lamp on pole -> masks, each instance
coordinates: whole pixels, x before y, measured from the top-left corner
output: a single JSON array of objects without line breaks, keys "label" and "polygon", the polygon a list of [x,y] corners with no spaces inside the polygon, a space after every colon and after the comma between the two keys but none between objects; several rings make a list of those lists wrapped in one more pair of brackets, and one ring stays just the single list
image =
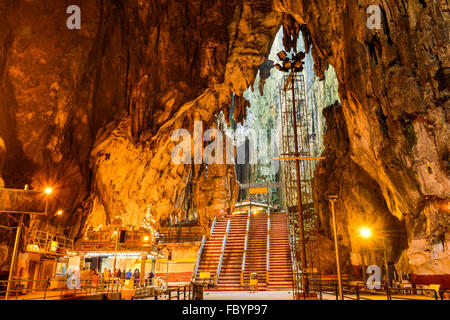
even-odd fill
[{"label": "lamp on pole", "polygon": [[[53,217],[62,215],[65,212],[62,210],[58,210],[57,212],[52,215],[49,216],[47,220],[45,230],[46,230],[50,229],[47,227],[49,227],[50,217]],[[48,231],[47,232],[48,234]]]},{"label": "lamp on pole", "polygon": [[292,104],[292,116],[294,140],[294,154],[293,161],[295,158],[297,195],[297,203],[299,232],[300,248],[301,264],[303,297],[309,294],[309,287],[307,275],[305,271],[307,270],[306,247],[304,223],[302,205],[301,175],[300,174],[300,151],[298,138],[297,115],[295,95],[295,83],[294,78],[296,73],[303,71],[304,67],[303,59],[305,58],[305,52],[294,53],[290,58],[287,53],[283,50],[276,54],[283,64],[275,64],[274,67],[283,72],[288,72],[289,74],[284,89],[287,90],[290,83],[291,84]]},{"label": "lamp on pole", "polygon": [[[365,268],[366,264],[366,261],[368,265],[368,259],[366,259],[366,242],[362,240],[361,247],[361,259],[362,271],[363,281],[366,282],[366,272]],[[372,232],[370,228],[366,227],[361,227],[359,231],[359,233],[362,239],[365,240],[369,239],[372,235]]]},{"label": "lamp on pole", "polygon": [[169,247],[166,247],[167,251],[167,257],[166,274],[166,286],[168,290],[168,281],[169,265],[169,260],[171,260],[171,251]]},{"label": "lamp on pole", "polygon": [[5,296],[5,300],[8,300],[9,298],[11,288],[12,276],[13,276],[17,253],[20,239],[20,235],[22,227],[23,219],[23,214],[20,214],[19,223],[16,232],[14,247],[12,256],[7,286],[7,290]]},{"label": "lamp on pole", "polygon": [[49,196],[53,193],[53,188],[50,187],[46,187],[44,191],[45,195],[46,195],[45,208],[45,213],[47,213],[48,207],[48,200]]},{"label": "lamp on pole", "polygon": [[[385,235],[376,235],[375,238],[379,239],[380,237],[382,238],[384,263],[385,265],[385,272],[387,276],[388,270],[388,263],[387,256],[385,239]],[[373,237],[372,230],[368,227],[361,227],[359,231],[360,231],[360,236],[364,239],[366,240],[372,237]],[[368,256],[367,255],[367,243],[362,242],[364,243],[362,245],[364,257]],[[364,283],[366,279],[364,267],[363,256],[362,257],[363,275]],[[367,264],[369,264],[368,257],[366,260]]]},{"label": "lamp on pole", "polygon": [[383,252],[385,265],[385,269],[386,279],[388,279],[388,266],[387,253],[385,241],[385,236],[382,237],[383,245]]},{"label": "lamp on pole", "polygon": [[[26,212],[22,211],[18,212],[20,216],[19,221],[16,232],[14,246],[11,261],[10,269],[9,273],[8,278],[7,288],[5,296],[5,300],[8,300],[10,295],[11,285],[15,267],[17,254],[19,246],[20,238],[21,231],[23,227],[23,214],[33,214],[30,212]],[[48,204],[48,196],[53,192],[53,188],[47,187],[44,191],[45,195],[47,195],[46,200],[45,213],[47,212]],[[25,185],[23,191],[32,192],[28,189],[28,185]],[[13,191],[15,190],[10,190]]]},{"label": "lamp on pole", "polygon": [[337,235],[337,227],[335,211],[334,206],[335,201],[339,198],[335,195],[329,195],[328,198],[330,202],[331,206],[332,217],[333,223],[334,241],[336,257],[337,274],[338,280],[338,284],[339,296],[340,300],[343,300],[342,283],[341,273],[340,268],[339,251]]},{"label": "lamp on pole", "polygon": [[120,235],[120,233],[117,228],[114,233],[115,233],[116,237],[114,253],[113,268],[113,278],[115,277],[116,269],[117,253],[119,241]]}]

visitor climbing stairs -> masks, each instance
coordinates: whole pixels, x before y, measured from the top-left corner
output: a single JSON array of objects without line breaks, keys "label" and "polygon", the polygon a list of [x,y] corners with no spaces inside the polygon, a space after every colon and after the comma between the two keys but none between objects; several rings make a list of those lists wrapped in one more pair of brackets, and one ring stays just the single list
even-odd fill
[{"label": "visitor climbing stairs", "polygon": [[291,290],[293,283],[292,266],[289,243],[289,232],[287,216],[282,212],[269,214],[265,212],[249,213],[240,212],[214,220],[209,239],[202,242],[194,274],[194,281],[214,284],[209,290],[227,291],[244,290],[250,290],[250,279],[252,273],[256,273],[258,281],[258,290]]}]

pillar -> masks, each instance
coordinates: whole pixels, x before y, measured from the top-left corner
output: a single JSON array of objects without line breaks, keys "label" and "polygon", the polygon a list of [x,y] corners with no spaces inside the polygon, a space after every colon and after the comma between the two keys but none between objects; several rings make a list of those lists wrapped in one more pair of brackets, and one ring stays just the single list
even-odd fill
[{"label": "pillar", "polygon": [[80,263],[79,261],[80,272],[84,269],[85,265],[85,256],[84,254],[80,254]]},{"label": "pillar", "polygon": [[141,283],[144,279],[145,281],[145,268],[147,256],[147,254],[146,253],[141,255],[141,266],[140,277]]}]

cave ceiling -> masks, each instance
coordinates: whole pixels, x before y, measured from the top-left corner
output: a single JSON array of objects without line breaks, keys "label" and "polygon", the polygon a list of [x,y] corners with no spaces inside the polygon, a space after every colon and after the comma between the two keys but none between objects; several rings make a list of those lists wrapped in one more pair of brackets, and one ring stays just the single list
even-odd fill
[{"label": "cave ceiling", "polygon": [[[0,2],[0,184],[10,188],[22,188],[26,183],[37,189],[52,182],[59,194],[52,208],[63,208],[71,214],[50,222],[55,229],[68,230],[67,236],[78,237],[86,225],[105,224],[118,216],[128,225],[139,224],[149,206],[159,220],[185,205],[187,199],[202,209],[201,217],[205,222],[233,207],[239,187],[233,166],[209,166],[207,178],[203,167],[192,165],[170,165],[170,153],[174,145],[169,136],[177,128],[193,129],[194,120],[203,121],[205,127],[213,125],[219,111],[229,115],[233,94],[235,98],[234,115],[239,122],[245,114],[244,91],[253,83],[259,68],[267,58],[275,35],[282,24],[286,33],[297,34],[301,31],[307,48],[313,55],[316,77],[323,78],[328,65],[333,67],[339,82],[340,116],[328,117],[336,120],[342,139],[329,146],[330,158],[321,165],[316,184],[316,202],[320,204],[322,220],[329,216],[322,184],[333,174],[347,184],[331,184],[342,198],[349,218],[353,207],[367,207],[405,227],[409,243],[415,236],[419,218],[424,215],[429,223],[428,236],[448,231],[449,163],[448,96],[449,92],[448,7],[446,1],[388,0],[377,1],[381,15],[381,29],[371,29],[367,27],[369,1],[319,0],[202,0],[123,0],[79,0],[72,3],[81,7],[81,29],[68,30],[66,4],[58,0],[9,0]],[[297,40],[283,39],[286,48],[292,47]],[[355,190],[363,190],[361,200],[354,200]],[[398,251],[408,246],[401,244]]]}]

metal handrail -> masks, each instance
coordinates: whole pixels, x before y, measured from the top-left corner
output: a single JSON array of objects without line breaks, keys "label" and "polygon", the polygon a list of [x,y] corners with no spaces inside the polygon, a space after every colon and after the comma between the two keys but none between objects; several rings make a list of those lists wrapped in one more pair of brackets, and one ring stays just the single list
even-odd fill
[{"label": "metal handrail", "polygon": [[221,254],[218,265],[217,271],[215,277],[215,284],[217,284],[219,280],[222,263],[227,239],[230,227],[231,220],[229,218],[227,224],[226,232],[224,235],[221,252]]},{"label": "metal handrail", "polygon": [[[190,232],[192,233],[176,234],[160,234],[158,240],[159,238],[159,243],[180,243],[195,242],[199,242],[201,239],[202,235],[198,233],[196,233]],[[138,243],[142,243],[140,242],[135,242]]]},{"label": "metal handrail", "polygon": [[197,257],[196,263],[193,276],[192,279],[192,281],[195,281],[197,274],[200,261],[206,238],[205,235],[203,235],[202,240],[202,242],[198,252]]},{"label": "metal handrail", "polygon": [[[172,288],[162,291],[160,286],[153,285],[149,279],[130,279],[112,278],[108,280],[104,280],[100,276],[96,278],[80,278],[78,287],[71,289],[67,288],[68,279],[55,279],[39,280],[15,279],[11,281],[13,284],[9,300],[53,300],[76,299],[82,299],[87,296],[105,295],[106,297],[110,297],[111,293],[119,293],[118,299],[124,299],[123,294],[126,289],[124,284],[128,281],[132,281],[132,286],[134,290],[134,295],[130,296],[132,300],[152,297],[156,300],[163,299],[190,300],[194,298],[192,284],[188,284]],[[7,281],[0,280],[0,299],[5,292],[1,288],[6,286]],[[56,283],[56,287],[51,286]],[[176,291],[176,295],[171,294]]]},{"label": "metal handrail", "polygon": [[266,282],[267,284],[269,283],[269,279],[270,261],[270,212],[268,209],[267,226],[267,235],[266,254]]},{"label": "metal handrail", "polygon": [[[83,296],[102,294],[107,294],[115,292],[122,293],[125,279],[112,278],[109,280],[104,280],[99,276],[95,278],[80,278],[76,287],[72,289],[68,288],[67,284],[70,280],[65,278],[61,279],[50,278],[41,280],[33,280],[22,278],[16,278],[10,281],[0,280],[0,296],[7,292],[1,288],[6,288],[9,281],[12,285],[9,294],[9,299],[18,300],[20,295],[20,300],[37,300],[58,299],[73,298]],[[132,279],[133,283],[133,287],[137,288],[148,285],[148,280]]]},{"label": "metal handrail", "polygon": [[217,217],[214,217],[214,219],[211,227],[210,236],[212,238],[215,226],[217,221]]},{"label": "metal handrail", "polygon": [[[355,300],[372,300],[369,296],[385,296],[387,301],[395,299],[400,300],[417,300],[416,296],[420,296],[425,295],[422,293],[428,293],[431,295],[430,299],[438,300],[444,298],[436,290],[432,289],[402,288],[397,288],[389,287],[386,282],[383,282],[380,289],[369,289],[365,288],[365,283],[361,282],[357,282],[356,284],[343,284],[342,286],[344,294],[344,299]],[[320,292],[320,297],[322,297],[322,292],[334,293],[337,300],[339,296],[337,288],[338,285],[337,280],[329,280],[325,281],[321,280],[310,283],[311,287]],[[396,295],[396,292],[400,292],[400,295]],[[421,291],[421,295],[417,293]],[[360,296],[362,295],[366,295],[366,297]]]},{"label": "metal handrail", "polygon": [[[139,292],[136,290],[136,295],[131,299],[134,300],[149,298],[154,298],[154,300],[191,300],[195,298],[194,295],[193,284],[187,284],[189,285],[178,286],[174,288],[169,288],[166,290],[159,293],[157,292],[152,292],[148,287]],[[176,295],[172,295],[172,292],[176,292]]]},{"label": "metal handrail", "polygon": [[291,258],[293,277],[293,291],[294,299],[296,299],[296,295],[299,290],[298,289],[298,282],[299,284],[298,278],[298,274],[297,261],[296,254],[295,237],[295,233],[293,230],[293,226],[289,218],[289,242],[291,254]]},{"label": "metal handrail", "polygon": [[54,241],[57,243],[57,248],[68,250],[73,250],[74,240],[69,238],[48,232],[41,231],[39,230],[35,230],[31,239],[31,244],[37,244],[40,248],[44,248],[46,251],[50,251],[51,242]]},{"label": "metal handrail", "polygon": [[244,243],[244,249],[242,262],[240,280],[241,286],[244,286],[243,281],[245,270],[246,257],[247,251],[248,237],[250,220],[251,212],[249,211],[247,218],[246,231]]}]

